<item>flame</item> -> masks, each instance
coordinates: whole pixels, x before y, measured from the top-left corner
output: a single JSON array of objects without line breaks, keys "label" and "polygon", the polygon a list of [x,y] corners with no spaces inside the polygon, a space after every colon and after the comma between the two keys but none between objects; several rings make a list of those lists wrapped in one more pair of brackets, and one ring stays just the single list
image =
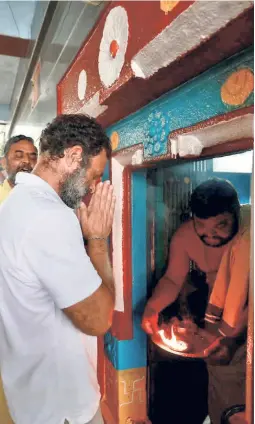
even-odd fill
[{"label": "flame", "polygon": [[185,342],[181,340],[178,340],[175,335],[174,332],[173,326],[172,325],[171,332],[171,339],[170,339],[165,336],[165,332],[163,329],[159,331],[159,333],[161,337],[162,340],[166,346],[176,351],[182,352],[187,350],[188,348],[188,344]]}]

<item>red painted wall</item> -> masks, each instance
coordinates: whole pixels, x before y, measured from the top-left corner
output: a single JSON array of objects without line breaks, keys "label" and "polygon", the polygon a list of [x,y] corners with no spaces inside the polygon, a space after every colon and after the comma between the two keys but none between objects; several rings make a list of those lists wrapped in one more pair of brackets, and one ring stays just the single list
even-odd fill
[{"label": "red painted wall", "polygon": [[[106,99],[122,85],[132,78],[132,71],[130,65],[131,59],[147,44],[181,13],[191,5],[193,1],[180,1],[173,10],[167,14],[161,10],[159,1],[113,1],[106,8],[95,27],[74,61],[61,81],[58,86],[58,113],[75,112],[97,92],[100,91],[100,103],[107,103]],[[106,89],[103,85],[100,79],[98,69],[98,61],[99,49],[106,18],[111,9],[118,6],[124,7],[128,15],[129,25],[129,36],[128,45],[126,53],[125,63],[123,67],[119,78],[110,88]],[[84,101],[80,101],[77,95],[78,79],[80,73],[82,69],[86,70],[87,76],[87,87],[86,96]]]}]

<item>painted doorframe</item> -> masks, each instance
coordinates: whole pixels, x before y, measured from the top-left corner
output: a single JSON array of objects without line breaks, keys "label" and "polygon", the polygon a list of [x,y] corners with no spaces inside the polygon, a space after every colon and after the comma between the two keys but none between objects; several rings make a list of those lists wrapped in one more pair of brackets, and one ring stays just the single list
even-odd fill
[{"label": "painted doorframe", "polygon": [[[122,223],[128,227],[124,233],[130,240],[126,247],[130,249],[123,264],[123,272],[129,270],[128,275],[130,280],[124,288],[124,295],[128,297],[129,304],[132,310],[131,314],[132,336],[130,340],[120,340],[110,332],[105,338],[104,386],[103,409],[107,424],[115,423],[124,424],[147,419],[147,339],[140,326],[143,311],[147,297],[147,202],[147,183],[146,174],[149,167],[155,167],[155,160],[143,165],[135,166],[126,160],[127,164],[124,168],[122,185],[123,195],[127,208],[125,218],[129,218]],[[217,156],[253,149],[253,141],[245,139],[229,143],[225,143],[217,147]],[[215,157],[214,146],[200,156],[206,158]],[[121,324],[125,326],[125,313]],[[130,159],[129,152],[125,158]],[[121,162],[125,155],[121,155]],[[123,239],[124,245],[127,239]],[[131,288],[129,294],[127,288]]]},{"label": "painted doorframe", "polygon": [[[147,409],[146,396],[146,374],[147,360],[146,337],[142,332],[139,321],[146,298],[147,283],[146,278],[146,253],[142,249],[146,247],[146,168],[155,166],[162,161],[174,160],[173,140],[195,134],[205,138],[208,131],[214,131],[211,145],[205,144],[201,154],[194,157],[186,153],[185,158],[191,160],[232,153],[254,148],[250,121],[253,114],[253,94],[251,93],[241,107],[231,106],[224,103],[221,97],[221,90],[228,79],[242,68],[252,68],[253,53],[249,50],[220,64],[214,68],[170,93],[133,115],[123,120],[107,130],[115,150],[111,161],[110,178],[116,190],[117,203],[112,238],[113,251],[112,256],[116,282],[118,286],[117,307],[114,316],[112,330],[105,337],[103,396],[103,411],[107,424],[130,424],[140,420],[146,420]],[[218,130],[225,127],[223,138],[217,137]],[[249,132],[244,132],[238,137],[240,127],[245,129],[250,128]],[[141,245],[142,235],[145,235]],[[145,259],[143,265],[142,255]]]}]

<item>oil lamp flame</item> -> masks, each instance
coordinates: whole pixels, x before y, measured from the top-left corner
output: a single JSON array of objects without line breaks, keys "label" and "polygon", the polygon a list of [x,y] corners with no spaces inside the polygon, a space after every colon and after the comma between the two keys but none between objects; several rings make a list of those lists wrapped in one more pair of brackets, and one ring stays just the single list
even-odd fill
[{"label": "oil lamp flame", "polygon": [[159,333],[164,344],[168,347],[176,351],[183,352],[187,350],[188,349],[188,345],[186,342],[177,339],[174,333],[174,329],[172,325],[171,332],[171,337],[170,339],[165,336],[165,332],[164,329],[160,330]]}]

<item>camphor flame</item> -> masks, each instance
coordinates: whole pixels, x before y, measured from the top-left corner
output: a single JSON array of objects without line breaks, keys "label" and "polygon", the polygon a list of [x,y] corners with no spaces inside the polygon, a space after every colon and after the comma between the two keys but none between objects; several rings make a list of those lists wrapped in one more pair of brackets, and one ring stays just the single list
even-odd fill
[{"label": "camphor flame", "polygon": [[165,332],[164,329],[160,330],[159,333],[164,344],[168,347],[176,351],[183,352],[187,350],[188,348],[188,344],[185,342],[176,338],[173,325],[172,324],[171,331],[171,339],[170,339],[165,336]]}]

